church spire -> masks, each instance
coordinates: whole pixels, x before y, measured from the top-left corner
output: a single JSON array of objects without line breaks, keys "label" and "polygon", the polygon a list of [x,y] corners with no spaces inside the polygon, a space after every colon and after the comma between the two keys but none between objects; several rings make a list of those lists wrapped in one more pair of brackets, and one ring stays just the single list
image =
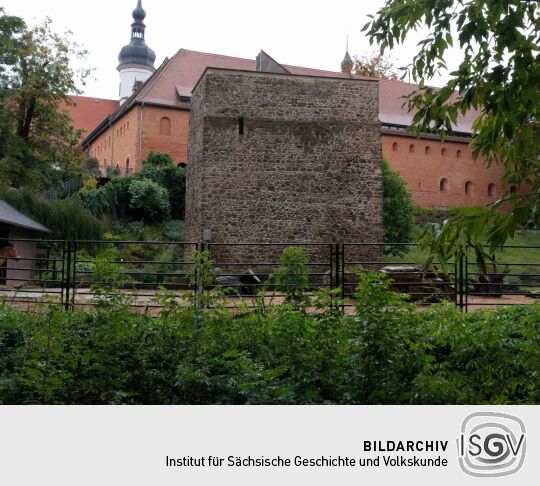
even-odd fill
[{"label": "church spire", "polygon": [[348,37],[347,35],[346,46],[346,52],[344,57],[341,63],[341,71],[344,73],[351,75],[354,64],[348,50]]},{"label": "church spire", "polygon": [[131,38],[129,43],[122,48],[118,57],[119,63],[117,70],[120,72],[120,99],[122,103],[127,98],[146,81],[155,70],[154,65],[156,55],[154,51],[146,45],[145,38],[145,25],[144,21],[146,13],[142,6],[142,1],[138,0],[136,8],[132,11],[133,22],[131,25]]},{"label": "church spire", "polygon": [[131,26],[132,28],[132,38],[139,37],[144,39],[145,27],[144,20],[146,16],[146,12],[142,6],[142,0],[138,0],[137,7],[133,10],[132,15],[134,21]]}]

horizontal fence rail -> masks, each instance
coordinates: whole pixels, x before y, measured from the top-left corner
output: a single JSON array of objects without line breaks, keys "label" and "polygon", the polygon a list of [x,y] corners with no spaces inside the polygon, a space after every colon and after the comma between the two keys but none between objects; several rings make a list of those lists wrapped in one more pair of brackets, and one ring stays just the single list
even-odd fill
[{"label": "horizontal fence rail", "polygon": [[[355,304],[355,295],[359,274],[366,272],[384,272],[391,280],[390,291],[406,294],[411,301],[422,307],[441,302],[453,303],[465,312],[488,307],[530,303],[540,296],[540,246],[505,246],[498,254],[496,263],[488,265],[487,272],[482,275],[475,259],[465,255],[457,261],[447,262],[448,272],[443,272],[440,262],[434,262],[428,271],[422,266],[425,256],[416,244],[358,243],[206,243],[163,241],[108,241],[98,240],[78,241],[8,239],[14,245],[18,255],[0,256],[0,300],[17,309],[30,310],[55,304],[68,310],[93,308],[96,304],[96,297],[106,295],[113,287],[130,307],[156,313],[162,309],[166,298],[174,298],[179,303],[185,302],[202,291],[220,291],[227,307],[253,308],[262,297],[268,304],[282,302],[286,296],[274,277],[286,247],[301,248],[307,257],[306,265],[308,277],[306,292],[312,293],[321,288],[334,290],[333,297],[345,312]],[[212,261],[211,279],[204,281],[198,274],[191,256],[200,251],[207,251]],[[523,250],[527,250],[528,261],[523,261]]]}]

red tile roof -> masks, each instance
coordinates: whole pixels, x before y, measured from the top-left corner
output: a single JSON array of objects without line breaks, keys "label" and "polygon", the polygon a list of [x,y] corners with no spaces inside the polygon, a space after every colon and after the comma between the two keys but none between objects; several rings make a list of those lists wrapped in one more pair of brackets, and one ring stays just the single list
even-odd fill
[{"label": "red tile roof", "polygon": [[[158,69],[146,82],[139,91],[135,93],[121,106],[111,115],[111,119],[115,119],[121,116],[135,104],[143,102],[189,109],[191,105],[180,99],[180,96],[188,96],[206,68],[210,67],[249,71],[256,71],[256,59],[247,59],[181,49],[170,59],[166,59]],[[403,97],[409,94],[416,89],[416,85],[396,80],[380,80],[379,99],[379,118],[383,124],[393,125],[408,126],[415,112],[407,112]],[[296,75],[349,78],[348,74],[338,72],[287,65],[283,65],[287,70]],[[479,113],[470,113],[465,117],[458,117],[458,123],[454,131],[471,133],[471,123]],[[85,143],[89,143],[100,132],[103,126],[89,134]],[[358,79],[374,79],[364,76],[357,76]],[[96,122],[93,127],[98,127]]]},{"label": "red tile roof", "polygon": [[118,108],[119,104],[117,100],[104,99],[74,95],[69,97],[74,103],[74,105],[64,106],[64,111],[68,113],[72,118],[73,126],[77,129],[81,129],[84,131],[83,136],[87,135],[104,119]]}]

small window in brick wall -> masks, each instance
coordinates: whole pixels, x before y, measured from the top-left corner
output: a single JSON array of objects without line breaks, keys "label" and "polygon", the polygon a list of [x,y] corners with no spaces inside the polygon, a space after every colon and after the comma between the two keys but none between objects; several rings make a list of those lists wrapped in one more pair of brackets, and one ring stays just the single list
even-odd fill
[{"label": "small window in brick wall", "polygon": [[496,186],[494,183],[490,183],[488,186],[488,196],[492,197],[495,196],[496,196]]},{"label": "small window in brick wall", "polygon": [[428,155],[431,153],[431,149],[430,146],[426,146],[425,149],[425,154]]},{"label": "small window in brick wall", "polygon": [[461,158],[462,156],[462,152],[461,150],[457,150],[456,155],[457,158]]},{"label": "small window in brick wall", "polygon": [[160,135],[169,136],[170,136],[171,132],[171,124],[170,119],[166,117],[162,117],[160,121]]},{"label": "small window in brick wall", "polygon": [[447,192],[448,190],[448,181],[446,178],[442,178],[440,181],[440,192]]},{"label": "small window in brick wall", "polygon": [[412,144],[409,147],[409,152],[411,153],[415,153],[415,146],[416,145]]},{"label": "small window in brick wall", "polygon": [[464,191],[465,189],[465,194],[470,195],[472,194],[473,187],[473,183],[471,181],[467,181],[465,184]]},{"label": "small window in brick wall", "polygon": [[398,151],[398,143],[393,143],[392,148],[393,151],[396,152]]},{"label": "small window in brick wall", "polygon": [[446,156],[447,154],[447,150],[446,148],[442,148],[441,150],[441,154],[442,156]]}]

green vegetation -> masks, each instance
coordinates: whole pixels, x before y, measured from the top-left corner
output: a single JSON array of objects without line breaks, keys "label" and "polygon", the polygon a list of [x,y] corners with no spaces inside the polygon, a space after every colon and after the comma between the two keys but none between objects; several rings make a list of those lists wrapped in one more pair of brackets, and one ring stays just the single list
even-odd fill
[{"label": "green vegetation", "polygon": [[[382,163],[383,181],[383,209],[384,243],[409,243],[413,240],[414,230],[414,216],[415,208],[410,193],[406,187],[406,184],[397,171],[391,169],[386,159],[383,159]],[[401,254],[405,247],[389,246],[385,248],[385,253],[394,254]]]},{"label": "green vegetation", "polygon": [[[331,308],[319,314],[311,314],[290,304],[260,305],[251,312],[237,313],[224,308],[224,294],[217,289],[184,299],[181,304],[170,292],[162,292],[163,310],[158,318],[131,313],[111,285],[106,293],[97,295],[94,311],[68,313],[51,305],[40,313],[22,313],[0,306],[0,404],[436,404],[540,404],[540,306],[534,305],[463,314],[452,305],[438,306],[421,313],[387,290],[389,282],[375,273],[360,277],[354,314],[346,316]],[[104,280],[114,282],[115,269],[104,261],[99,264]],[[311,297],[313,306],[332,297],[321,291]]]},{"label": "green vegetation", "polygon": [[168,219],[170,214],[174,219],[183,219],[185,207],[185,176],[183,168],[174,166],[172,158],[167,154],[156,152],[150,152],[140,172],[129,176],[117,176],[102,187],[81,192],[80,196],[85,206],[97,217],[111,217],[117,220],[139,220],[156,221],[160,222]]},{"label": "green vegetation", "polygon": [[46,239],[97,239],[101,238],[103,231],[100,221],[91,214],[83,205],[79,197],[75,195],[69,198],[60,200],[48,200],[42,197],[33,190],[25,188],[17,189],[10,189],[4,186],[0,186],[0,200],[4,200],[26,215],[36,220],[51,230],[52,234],[42,235]]},{"label": "green vegetation", "polygon": [[[538,159],[540,152],[540,97],[537,90],[540,85],[540,7],[539,2],[487,0],[466,1],[462,0],[437,1],[433,0],[386,0],[384,5],[364,28],[371,41],[380,47],[381,53],[405,42],[413,32],[424,32],[425,37],[417,43],[418,50],[411,64],[402,68],[403,76],[411,79],[420,86],[409,98],[409,106],[416,111],[410,129],[417,133],[432,133],[436,126],[442,138],[452,133],[459,116],[474,109],[480,113],[472,125],[473,137],[471,144],[475,158],[481,156],[487,165],[500,164],[505,168],[504,181],[508,188],[502,199],[491,206],[457,210],[448,223],[425,236],[426,247],[441,260],[457,256],[464,242],[472,247],[481,266],[486,266],[497,248],[513,237],[518,228],[527,224],[540,222],[540,178],[538,170]],[[457,69],[448,73],[446,60],[455,42],[464,55]],[[442,88],[436,90],[428,85],[436,75],[444,75],[448,80]],[[511,187],[521,185],[524,192],[512,192]]]},{"label": "green vegetation", "polygon": [[79,145],[80,133],[73,128],[69,116],[61,109],[70,103],[68,93],[79,93],[78,87],[90,73],[87,69],[77,70],[72,67],[73,59],[84,59],[86,52],[73,42],[70,32],[59,35],[52,31],[50,18],[33,28],[28,28],[21,18],[7,15],[0,6],[0,183],[13,187],[50,187],[97,168],[97,162],[85,155]]}]

